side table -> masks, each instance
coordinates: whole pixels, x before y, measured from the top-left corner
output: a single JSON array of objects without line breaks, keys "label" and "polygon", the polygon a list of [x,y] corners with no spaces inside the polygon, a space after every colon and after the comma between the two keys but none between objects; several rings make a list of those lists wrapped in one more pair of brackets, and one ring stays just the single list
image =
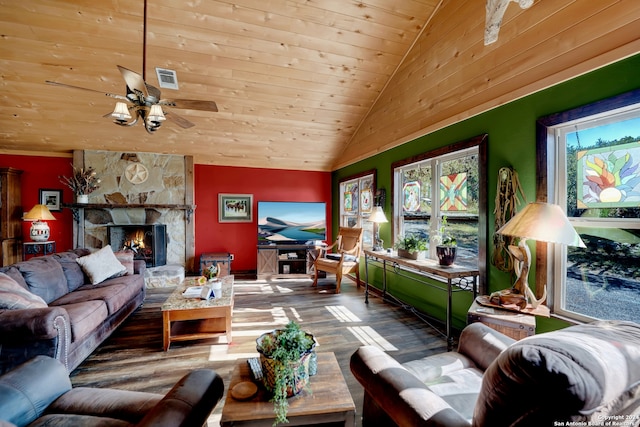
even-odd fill
[{"label": "side table", "polygon": [[468,311],[467,320],[468,324],[476,322],[480,322],[512,338],[518,340],[535,334],[536,322],[535,316],[530,314],[524,314],[498,308],[482,306],[475,299]]},{"label": "side table", "polygon": [[27,255],[31,255],[36,256],[42,255],[42,256],[51,254],[56,252],[56,241],[46,241],[44,242],[23,242],[23,261],[27,259]]}]

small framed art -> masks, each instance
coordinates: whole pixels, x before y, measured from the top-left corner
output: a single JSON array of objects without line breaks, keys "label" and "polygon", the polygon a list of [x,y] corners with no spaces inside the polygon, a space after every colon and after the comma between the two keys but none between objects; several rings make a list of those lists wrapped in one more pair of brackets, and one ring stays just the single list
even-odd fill
[{"label": "small framed art", "polygon": [[39,203],[44,205],[52,212],[60,212],[62,203],[62,190],[52,189],[39,189]]},{"label": "small framed art", "polygon": [[253,222],[253,195],[249,194],[224,194],[220,193],[218,202],[219,212],[219,222]]}]

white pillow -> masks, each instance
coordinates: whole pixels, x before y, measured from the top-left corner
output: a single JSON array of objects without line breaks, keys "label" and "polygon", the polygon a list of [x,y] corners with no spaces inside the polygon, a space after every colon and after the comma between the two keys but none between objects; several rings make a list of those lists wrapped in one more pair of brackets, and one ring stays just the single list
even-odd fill
[{"label": "white pillow", "polygon": [[84,272],[89,278],[92,284],[97,284],[111,277],[121,275],[126,272],[126,268],[116,257],[110,245],[107,245],[101,249],[87,256],[77,258],[76,261],[82,268]]}]

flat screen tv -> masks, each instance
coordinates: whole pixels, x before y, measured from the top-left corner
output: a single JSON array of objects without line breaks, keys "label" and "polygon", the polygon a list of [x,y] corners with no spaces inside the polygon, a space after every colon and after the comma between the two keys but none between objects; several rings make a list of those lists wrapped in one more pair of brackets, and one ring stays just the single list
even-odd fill
[{"label": "flat screen tv", "polygon": [[258,244],[302,244],[309,241],[326,240],[326,202],[281,202],[259,201],[257,210],[258,220]]}]

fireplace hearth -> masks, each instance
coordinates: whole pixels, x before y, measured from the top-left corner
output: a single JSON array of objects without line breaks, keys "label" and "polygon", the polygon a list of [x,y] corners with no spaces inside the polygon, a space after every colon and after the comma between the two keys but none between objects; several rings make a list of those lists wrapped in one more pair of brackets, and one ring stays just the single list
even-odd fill
[{"label": "fireplace hearth", "polygon": [[162,224],[144,224],[142,225],[111,225],[107,226],[108,232],[108,241],[114,251],[123,250],[131,250],[134,254],[134,259],[139,260],[144,260],[147,267],[154,267],[166,265],[167,249],[167,244],[166,225]]}]

